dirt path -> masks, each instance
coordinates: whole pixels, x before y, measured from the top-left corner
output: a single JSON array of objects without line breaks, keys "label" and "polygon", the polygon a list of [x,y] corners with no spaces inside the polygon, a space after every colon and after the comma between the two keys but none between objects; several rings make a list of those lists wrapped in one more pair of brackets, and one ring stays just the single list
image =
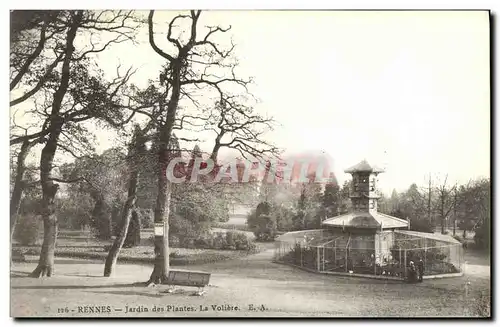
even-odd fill
[{"label": "dirt path", "polygon": [[[151,265],[118,265],[116,278],[101,278],[103,265],[100,261],[91,262],[82,260],[58,259],[56,270],[57,276],[47,279],[32,279],[23,277],[34,268],[34,264],[15,264],[12,268],[12,314],[19,316],[58,316],[58,310],[70,310],[65,315],[92,317],[109,316],[146,317],[157,316],[366,316],[460,316],[467,314],[463,299],[463,286],[467,279],[473,279],[472,290],[489,288],[489,278],[472,275],[461,278],[435,280],[413,285],[375,280],[322,275],[310,273],[288,266],[272,263],[273,250],[271,245],[266,245],[267,249],[257,254],[234,260],[179,268],[212,272],[211,285],[203,297],[190,296],[193,290],[188,288],[179,288],[175,294],[163,294],[164,288],[146,288],[133,283],[147,280],[151,271]],[[110,306],[110,313],[90,313],[87,308],[97,306]],[[147,312],[126,312],[127,306],[148,308]],[[155,307],[170,311],[153,312]],[[196,311],[172,311],[190,308]]]}]

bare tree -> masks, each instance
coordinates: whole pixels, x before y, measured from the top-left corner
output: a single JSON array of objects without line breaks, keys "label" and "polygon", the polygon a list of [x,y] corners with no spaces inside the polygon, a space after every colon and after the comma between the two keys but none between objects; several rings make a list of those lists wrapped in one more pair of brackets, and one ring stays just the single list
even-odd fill
[{"label": "bare tree", "polygon": [[[65,26],[59,23],[59,19],[62,15],[62,11],[20,11],[16,10],[11,12],[11,44],[10,67],[11,72],[10,91],[14,90],[20,86],[27,90],[24,94],[10,101],[10,107],[14,106],[25,101],[37,93],[51,77],[56,66],[61,62],[63,55],[59,50],[58,44],[61,33],[65,30]],[[50,48],[54,49],[53,53],[46,51]],[[45,65],[46,62],[51,64]]]},{"label": "bare tree", "polygon": [[456,185],[451,186],[447,185],[448,174],[446,175],[442,184],[438,185],[436,188],[436,192],[438,204],[437,208],[440,219],[441,229],[441,233],[444,234],[445,232],[445,226],[446,220],[451,212],[455,206],[456,197],[454,197],[454,193],[456,188]]},{"label": "bare tree", "polygon": [[[170,53],[159,48],[155,41],[154,27],[153,20],[155,11],[150,11],[148,18],[149,42],[155,52],[166,60],[165,70],[160,76],[160,80],[168,84],[169,94],[168,99],[160,104],[160,108],[165,114],[158,127],[159,140],[158,167],[158,192],[154,219],[155,223],[163,223],[163,237],[159,235],[155,236],[155,265],[148,283],[160,283],[167,280],[169,268],[168,220],[171,194],[171,186],[166,175],[166,169],[170,158],[168,148],[176,120],[177,111],[182,94],[190,99],[190,90],[208,88],[202,91],[206,92],[215,91],[221,100],[228,100],[229,93],[224,90],[224,84],[239,85],[245,89],[249,82],[235,77],[234,64],[224,64],[233,52],[234,44],[227,50],[222,49],[211,40],[216,33],[225,33],[231,28],[208,27],[208,31],[200,37],[198,23],[202,11],[192,11],[188,14],[176,15],[168,24],[167,39],[175,50]],[[175,24],[180,21],[187,21],[187,33],[177,33]],[[230,77],[219,77],[225,74],[216,75],[212,72],[214,69],[227,70]]]},{"label": "bare tree", "polygon": [[262,158],[266,156],[275,156],[280,152],[275,146],[263,138],[263,134],[273,129],[274,121],[272,118],[267,118],[255,113],[253,108],[235,104],[229,105],[227,101],[217,102],[215,107],[210,112],[205,121],[205,130],[209,130],[215,133],[214,145],[210,157],[215,163],[220,149],[225,147],[237,150],[242,157],[246,158],[249,156],[256,158]]},{"label": "bare tree", "polygon": [[[61,13],[57,21],[64,27],[64,34],[55,50],[57,58],[61,57],[62,66],[60,72],[55,72],[45,81],[43,88],[49,89],[48,104],[42,106],[43,120],[38,132],[20,136],[14,134],[11,138],[11,144],[22,143],[26,140],[43,139],[44,146],[42,150],[40,162],[40,181],[42,188],[41,214],[44,222],[44,238],[38,266],[32,273],[32,277],[51,276],[53,271],[55,243],[57,235],[57,221],[54,211],[54,201],[59,185],[55,183],[58,179],[53,176],[53,162],[58,147],[64,147],[60,141],[65,129],[79,130],[78,123],[95,118],[99,118],[112,123],[123,118],[120,103],[120,91],[123,90],[133,72],[129,69],[124,76],[119,76],[111,82],[104,81],[101,76],[92,75],[89,71],[89,55],[102,51],[109,45],[131,39],[131,36],[122,31],[122,27],[131,17],[131,13],[105,11],[101,12],[85,11],[66,11]],[[96,44],[88,34],[96,30],[101,31],[106,30],[113,35],[102,47],[96,48]],[[80,32],[85,34],[91,46],[76,50],[75,41]],[[67,140],[72,144],[70,135]]]}]

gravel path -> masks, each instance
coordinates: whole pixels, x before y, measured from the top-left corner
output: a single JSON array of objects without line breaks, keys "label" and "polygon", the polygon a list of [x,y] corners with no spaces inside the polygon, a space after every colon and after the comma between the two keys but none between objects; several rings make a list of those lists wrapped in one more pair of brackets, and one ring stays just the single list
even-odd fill
[{"label": "gravel path", "polygon": [[[332,316],[365,317],[388,316],[458,316],[471,315],[470,302],[480,291],[489,292],[489,266],[476,262],[465,277],[426,281],[421,284],[410,284],[315,274],[271,262],[273,251],[270,244],[267,250],[248,257],[202,265],[177,267],[183,269],[208,271],[212,273],[211,283],[203,296],[192,296],[194,289],[179,287],[174,294],[164,294],[165,287],[149,288],[133,284],[148,279],[152,266],[123,264],[117,267],[116,278],[102,278],[103,262],[71,259],[57,259],[56,276],[44,279],[26,278],[27,273],[34,269],[34,264],[14,264],[11,268],[11,316],[23,316],[126,317],[222,316],[226,317],[255,316],[319,317]],[[468,279],[470,283],[468,301],[464,300],[464,286]]]}]

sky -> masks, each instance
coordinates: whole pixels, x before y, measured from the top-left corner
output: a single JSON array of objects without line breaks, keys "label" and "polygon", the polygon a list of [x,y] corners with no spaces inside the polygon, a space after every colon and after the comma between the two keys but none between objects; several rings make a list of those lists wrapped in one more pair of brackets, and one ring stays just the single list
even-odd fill
[{"label": "sky", "polygon": [[[385,193],[407,189],[412,182],[423,186],[429,173],[440,176],[448,175],[448,182],[466,183],[471,178],[490,176],[490,117],[489,22],[487,12],[369,11],[211,11],[202,13],[200,24],[229,26],[233,28],[218,41],[224,46],[231,37],[237,46],[235,51],[240,63],[238,71],[242,76],[253,76],[255,81],[251,91],[260,100],[254,109],[272,116],[280,124],[265,137],[288,153],[324,153],[333,159],[333,169],[340,183],[348,177],[344,170],[364,159],[387,169],[379,178],[379,185]],[[149,46],[143,30],[136,39],[138,45],[125,44],[115,46],[98,56],[99,66],[112,75],[118,63],[138,68],[132,82],[142,86],[150,78],[156,78],[164,61]],[[113,134],[98,132],[99,151],[114,145]],[[156,12],[156,31],[166,31],[163,22],[172,17],[173,12]],[[157,35],[159,46],[165,46],[165,35]],[[201,144],[202,149],[207,151],[212,147],[210,142]]]}]

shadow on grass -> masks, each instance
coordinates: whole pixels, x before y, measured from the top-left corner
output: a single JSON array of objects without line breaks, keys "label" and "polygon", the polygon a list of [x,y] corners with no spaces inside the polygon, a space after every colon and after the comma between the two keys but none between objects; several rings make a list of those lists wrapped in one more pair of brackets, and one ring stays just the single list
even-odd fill
[{"label": "shadow on grass", "polygon": [[142,296],[154,298],[161,298],[165,296],[167,294],[158,294],[148,293],[129,291],[103,291],[101,292],[92,292],[90,293],[99,294],[105,293],[107,294],[118,295],[122,295],[131,296],[129,295],[138,296]]},{"label": "shadow on grass", "polygon": [[11,289],[93,289],[116,288],[139,287],[146,288],[146,282],[135,282],[137,283],[115,284],[91,285],[43,285],[21,286],[12,286]]},{"label": "shadow on grass", "polygon": [[29,278],[30,272],[16,271],[12,271],[10,275],[11,278]]},{"label": "shadow on grass", "polygon": [[[76,257],[78,258],[72,260],[72,258],[68,257],[68,259],[59,259],[61,260],[56,259],[55,258],[54,263],[59,265],[70,264],[102,264],[104,259],[92,258],[87,259],[81,258]],[[38,263],[40,259],[36,258],[32,258],[34,259],[27,259],[23,261],[16,261],[16,263]]]}]

